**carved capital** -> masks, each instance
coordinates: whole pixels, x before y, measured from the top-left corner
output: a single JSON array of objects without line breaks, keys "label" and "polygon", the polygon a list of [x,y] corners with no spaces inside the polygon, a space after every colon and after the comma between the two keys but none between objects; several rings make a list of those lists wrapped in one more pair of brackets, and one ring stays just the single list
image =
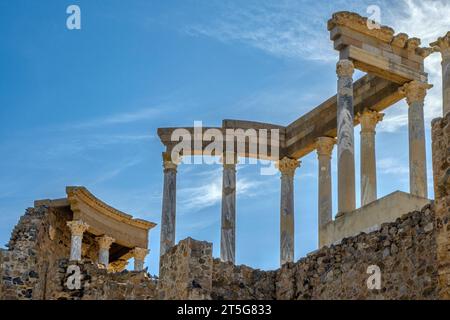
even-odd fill
[{"label": "carved capital", "polygon": [[399,91],[406,96],[406,98],[408,105],[410,105],[415,102],[423,102],[425,98],[426,94],[426,90],[431,88],[434,86],[433,85],[421,82],[415,80],[405,84],[403,87],[399,88]]},{"label": "carved capital", "polygon": [[376,111],[365,109],[362,113],[362,114],[358,113],[356,117],[356,120],[360,122],[361,126],[361,132],[375,132],[375,130],[377,123],[383,120],[384,114]]},{"label": "carved capital", "polygon": [[133,250],[133,255],[134,259],[142,261],[144,261],[144,260],[146,256],[149,252],[149,250],[144,248],[135,247]]},{"label": "carved capital", "polygon": [[336,66],[336,72],[339,78],[340,77],[352,77],[352,76],[354,72],[354,67],[353,63],[350,60],[344,59],[338,62]]},{"label": "carved capital", "polygon": [[278,168],[282,175],[293,176],[294,176],[295,170],[299,167],[301,162],[299,160],[286,157],[284,157],[284,158],[276,162],[275,165]]},{"label": "carved capital", "polygon": [[224,167],[235,168],[235,166],[238,162],[238,159],[237,154],[236,154],[232,152],[225,152],[225,153],[221,155],[220,160]]},{"label": "carved capital", "polygon": [[82,236],[85,231],[89,228],[89,225],[81,220],[76,220],[72,221],[68,221],[66,225],[70,228],[72,236],[73,235]]},{"label": "carved capital", "polygon": [[331,157],[331,154],[334,146],[336,142],[336,138],[326,137],[318,137],[316,141],[316,148],[318,156],[324,156]]},{"label": "carved capital", "polygon": [[173,160],[170,152],[163,152],[162,155],[163,160],[163,164],[164,170],[172,170],[176,171],[178,165],[181,160],[181,157],[178,158],[178,162]]},{"label": "carved capital", "polygon": [[111,245],[115,240],[115,239],[106,235],[99,237],[96,238],[96,239],[98,243],[100,249],[110,250]]},{"label": "carved capital", "polygon": [[430,45],[433,49],[435,52],[439,52],[442,54],[442,58],[445,59],[449,59],[450,57],[450,30],[445,36],[441,37],[440,36],[436,42],[430,43]]}]

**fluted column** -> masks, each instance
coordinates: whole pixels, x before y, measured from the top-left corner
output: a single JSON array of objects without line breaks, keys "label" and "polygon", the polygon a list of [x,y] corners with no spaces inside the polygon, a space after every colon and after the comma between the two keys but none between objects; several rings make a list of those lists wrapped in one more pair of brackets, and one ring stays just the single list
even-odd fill
[{"label": "fluted column", "polygon": [[318,158],[318,215],[319,237],[319,243],[320,241],[320,228],[332,220],[332,190],[331,167],[331,156],[334,144],[335,144],[335,139],[330,137],[319,137],[316,142],[316,147]]},{"label": "fluted column", "polygon": [[444,37],[440,37],[436,42],[430,44],[434,50],[441,53],[442,59],[442,78],[443,100],[443,115],[445,116],[450,110],[450,30]]},{"label": "fluted column", "polygon": [[424,119],[424,101],[426,94],[426,90],[432,87],[432,85],[415,81],[411,81],[403,86],[400,90],[406,97],[407,102],[409,106],[408,115],[409,145],[409,160],[410,182],[410,193],[422,197],[427,198],[427,183],[426,160],[425,138]]},{"label": "fluted column", "polygon": [[70,260],[73,261],[81,261],[81,254],[83,234],[89,227],[90,226],[86,223],[80,220],[76,220],[72,221],[68,221],[67,224],[71,231],[71,241]]},{"label": "fluted column", "polygon": [[235,263],[235,244],[236,222],[235,224],[236,216],[236,168],[237,158],[234,154],[230,155],[228,153],[225,157],[221,159],[223,166],[222,196],[221,219],[221,237],[220,256],[222,261]]},{"label": "fluted column", "polygon": [[366,109],[362,114],[358,114],[358,119],[361,125],[360,154],[360,165],[361,175],[360,173],[361,183],[360,187],[361,195],[361,206],[371,203],[377,199],[377,185],[376,162],[375,136],[376,132],[375,129],[377,123],[383,119],[384,114]]},{"label": "fluted column", "polygon": [[300,160],[298,160],[285,157],[276,163],[277,168],[281,171],[281,189],[280,212],[280,264],[282,265],[288,262],[294,262],[294,174],[296,169],[300,164]]},{"label": "fluted column", "polygon": [[170,248],[174,246],[175,242],[176,213],[176,186],[177,164],[173,162],[168,153],[163,153],[164,181],[162,207],[161,229],[160,242],[160,254],[161,256],[167,252]]},{"label": "fluted column", "polygon": [[144,263],[146,255],[149,253],[149,250],[144,248],[135,247],[133,250],[134,264],[134,271],[142,271],[144,268]]},{"label": "fluted column", "polygon": [[97,238],[99,249],[98,263],[101,264],[105,265],[105,267],[108,267],[109,261],[109,250],[112,244],[115,240],[115,239],[106,235]]},{"label": "fluted column", "polygon": [[356,206],[355,201],[355,170],[354,147],[354,129],[353,84],[352,76],[354,71],[353,63],[349,60],[340,60],[337,64],[336,70],[338,77],[337,110],[337,133],[338,155],[338,212],[342,213],[354,210]]}]

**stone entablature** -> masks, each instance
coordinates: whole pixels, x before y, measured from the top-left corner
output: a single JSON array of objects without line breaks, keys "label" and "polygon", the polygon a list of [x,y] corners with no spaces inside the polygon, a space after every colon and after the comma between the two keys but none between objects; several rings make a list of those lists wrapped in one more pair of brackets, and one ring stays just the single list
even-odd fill
[{"label": "stone entablature", "polygon": [[403,84],[410,81],[415,80],[423,82],[427,82],[427,75],[424,71],[424,59],[433,52],[432,48],[424,47],[420,47],[421,40],[417,38],[410,38],[406,33],[400,33],[394,36],[394,30],[389,27],[376,25],[376,22],[372,21],[353,12],[337,12],[328,22],[328,29],[330,32],[330,38],[334,43],[335,49],[339,51],[341,59],[348,59],[352,60],[357,68],[361,70],[384,78],[399,84]]},{"label": "stone entablature", "polygon": [[66,190],[70,207],[74,214],[74,220],[81,220],[85,222],[90,226],[89,231],[96,236],[100,236],[106,234],[114,238],[116,243],[124,246],[130,248],[138,247],[147,248],[148,244],[148,231],[156,226],[155,223],[146,221],[141,219],[135,219],[130,215],[122,212],[108,205],[97,198],[84,187],[67,187]]}]

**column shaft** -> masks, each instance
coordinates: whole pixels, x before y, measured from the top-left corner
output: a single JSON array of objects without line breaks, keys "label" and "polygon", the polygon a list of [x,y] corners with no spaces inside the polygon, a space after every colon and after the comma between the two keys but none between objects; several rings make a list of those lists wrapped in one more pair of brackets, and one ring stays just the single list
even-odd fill
[{"label": "column shaft", "polygon": [[236,164],[225,164],[224,162],[223,169],[222,194],[221,221],[221,240],[220,255],[222,261],[235,263],[235,240],[236,226],[235,222],[236,216]]},{"label": "column shaft", "polygon": [[146,255],[149,253],[149,250],[144,248],[139,248],[137,247],[133,249],[134,265],[134,271],[140,271],[144,270],[144,263]]},{"label": "column shaft", "polygon": [[80,220],[75,220],[73,221],[69,221],[68,220],[67,225],[71,231],[71,239],[70,260],[73,261],[80,261],[82,257],[82,244],[83,234],[89,227],[89,225],[84,222]]},{"label": "column shaft", "polygon": [[320,228],[332,220],[332,189],[331,166],[331,155],[335,142],[335,138],[325,137],[321,137],[317,139],[316,146],[318,157],[318,215],[319,237],[319,245],[320,243]]},{"label": "column shaft", "polygon": [[425,135],[424,122],[424,113],[423,109],[424,105],[424,101],[426,94],[426,90],[431,88],[432,85],[416,81],[411,81],[400,88],[400,92],[406,95],[406,99],[409,106],[408,114],[409,146],[410,193],[417,196],[427,198],[427,183],[426,160]]},{"label": "column shaft", "polygon": [[352,62],[348,60],[340,60],[337,65],[338,83],[337,106],[337,122],[338,156],[338,209],[339,213],[347,212],[354,210],[356,206],[355,201],[355,171],[354,148],[354,129],[353,125],[354,120],[353,97],[353,81],[352,76],[354,69]]},{"label": "column shaft", "polygon": [[282,265],[288,262],[294,262],[294,175],[295,169],[299,166],[300,162],[294,159],[290,159],[285,157],[276,164],[281,173],[281,187],[280,210],[280,264]]},{"label": "column shaft", "polygon": [[176,213],[176,176],[177,172],[176,168],[177,166],[169,160],[165,160],[164,163],[164,178],[163,195],[162,212],[161,225],[160,248],[160,255],[165,254],[170,248],[174,246],[175,242]]},{"label": "column shaft", "polygon": [[82,239],[82,235],[78,235],[72,234],[71,239],[70,262],[71,261],[80,261],[81,259]]},{"label": "column shaft", "polygon": [[424,113],[423,109],[424,103],[419,101],[411,103],[408,112],[409,145],[410,185],[410,193],[422,197],[427,198],[427,183],[426,160],[425,134],[424,123]]},{"label": "column shaft", "polygon": [[109,250],[111,246],[111,244],[116,240],[111,237],[105,235],[97,238],[97,241],[99,248],[98,264],[102,264],[106,267],[108,267],[109,263]]},{"label": "column shaft", "polygon": [[377,199],[377,185],[376,162],[375,133],[376,124],[381,121],[384,115],[375,111],[365,110],[362,114],[358,114],[358,119],[361,125],[360,154],[360,170],[361,184],[360,186],[361,190],[361,206],[369,204]]}]

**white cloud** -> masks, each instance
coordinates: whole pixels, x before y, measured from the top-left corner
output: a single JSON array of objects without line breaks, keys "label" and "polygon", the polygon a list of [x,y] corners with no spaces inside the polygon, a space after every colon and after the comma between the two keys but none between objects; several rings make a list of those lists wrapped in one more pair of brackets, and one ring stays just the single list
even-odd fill
[{"label": "white cloud", "polygon": [[95,134],[91,135],[83,135],[72,137],[59,137],[55,140],[51,138],[47,141],[43,141],[40,143],[46,147],[41,149],[45,150],[45,155],[50,158],[66,157],[71,155],[80,154],[89,150],[101,149],[107,147],[120,144],[127,144],[146,143],[154,139],[155,135],[133,134]]},{"label": "white cloud", "polygon": [[199,24],[188,26],[185,31],[189,34],[195,36],[207,36],[223,42],[240,42],[259,49],[267,53],[278,57],[322,61],[336,61],[336,54],[330,44],[326,23],[330,13],[332,4],[327,2],[318,3],[312,2],[285,0],[286,1],[248,1],[237,6],[230,4],[218,4],[222,15],[212,23],[206,24]]},{"label": "white cloud", "polygon": [[101,126],[110,125],[125,124],[132,123],[145,120],[153,119],[161,114],[162,107],[151,107],[129,112],[119,113],[110,115],[105,117],[78,123],[73,125],[69,126],[71,129],[76,128],[80,129],[85,128],[93,128]]},{"label": "white cloud", "polygon": [[383,174],[396,175],[400,175],[402,176],[409,173],[409,169],[408,166],[406,166],[396,158],[385,158],[377,160],[377,167],[380,173]]},{"label": "white cloud", "polygon": [[110,180],[116,177],[129,168],[130,168],[142,162],[144,160],[139,158],[134,158],[126,161],[120,164],[114,168],[103,172],[98,175],[92,182],[90,185],[93,185],[105,182]]},{"label": "white cloud", "polygon": [[[200,172],[193,177],[192,180],[197,182],[196,186],[179,189],[176,193],[179,198],[180,206],[184,212],[198,211],[219,204],[222,198],[222,168]],[[264,188],[260,188],[262,183],[259,181],[252,180],[247,178],[241,174],[236,183],[237,188],[236,193],[238,197],[252,197],[264,191]]]}]

